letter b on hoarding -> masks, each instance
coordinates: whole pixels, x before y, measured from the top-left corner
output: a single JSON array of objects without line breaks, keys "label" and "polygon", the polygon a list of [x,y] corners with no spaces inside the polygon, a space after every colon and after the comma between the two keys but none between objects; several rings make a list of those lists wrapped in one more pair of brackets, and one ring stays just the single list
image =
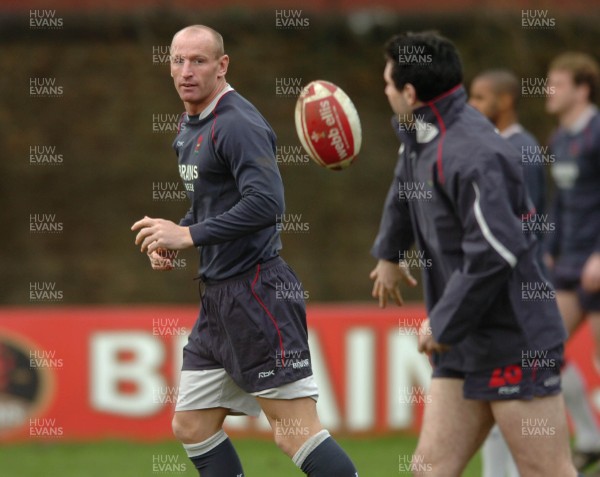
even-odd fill
[{"label": "letter b on hoarding", "polygon": [[91,381],[90,397],[92,407],[100,411],[131,416],[148,416],[158,411],[163,404],[153,399],[153,393],[167,384],[159,370],[164,362],[165,352],[163,344],[160,340],[145,332],[99,332],[92,336],[90,345]]}]

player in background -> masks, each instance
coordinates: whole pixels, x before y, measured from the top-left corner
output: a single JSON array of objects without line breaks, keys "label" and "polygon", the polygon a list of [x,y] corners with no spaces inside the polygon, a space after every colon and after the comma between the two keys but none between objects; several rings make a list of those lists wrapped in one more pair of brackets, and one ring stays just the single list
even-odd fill
[{"label": "player in background", "polygon": [[171,76],[185,108],[173,146],[178,157],[180,174],[191,202],[189,211],[179,224],[163,219],[144,217],[131,227],[138,232],[135,242],[149,256],[153,269],[168,270],[172,265],[161,253],[197,246],[200,254],[201,310],[184,350],[178,397],[173,423],[173,431],[202,477],[243,477],[244,473],[236,451],[222,427],[226,416],[232,414],[258,415],[262,409],[273,429],[275,442],[305,474],[314,477],[358,477],[354,464],[320,423],[316,409],[318,392],[311,368],[303,295],[287,300],[277,299],[276,290],[282,283],[293,285],[294,291],[302,286],[293,271],[279,256],[281,244],[276,222],[284,211],[284,189],[275,159],[276,137],[271,127],[254,106],[235,91],[225,80],[230,58],[225,54],[221,34],[208,27],[195,24],[176,33],[171,44]]},{"label": "player in background", "polygon": [[[489,119],[503,138],[513,145],[520,155],[526,188],[535,208],[534,218],[544,213],[545,199],[544,159],[536,139],[519,123],[517,109],[520,92],[519,81],[511,71],[498,69],[484,71],[476,76],[471,82],[469,104]],[[498,426],[494,425],[482,448],[483,477],[518,477],[517,468]],[[533,222],[531,230],[541,243],[543,236],[542,227],[536,227],[535,220],[528,215],[524,220],[524,225]],[[538,245],[538,258],[541,264],[542,247]]]},{"label": "player in background", "polygon": [[[512,72],[505,70],[488,70],[479,74],[471,83],[469,104],[489,119],[496,128],[501,136],[514,146],[520,154],[526,188],[534,206],[536,215],[545,213],[545,197],[546,193],[544,169],[544,158],[540,151],[540,147],[536,139],[519,123],[518,112],[518,104],[520,96],[520,87],[518,79]],[[540,242],[543,237],[540,227],[532,226],[531,230]]]},{"label": "player in background", "polygon": [[[554,59],[550,65],[548,74],[546,111],[558,117],[559,126],[550,141],[550,150],[554,159],[550,172],[556,185],[551,217],[556,226],[556,233],[548,236],[546,260],[556,290],[558,304],[568,333],[572,334],[585,319],[589,320],[596,344],[594,359],[596,369],[600,370],[600,146],[600,115],[594,103],[598,100],[600,73],[598,63],[591,57],[582,53],[565,53]],[[563,372],[564,394],[576,430],[574,460],[578,468],[583,469],[600,459],[600,432],[586,396],[583,379],[573,363],[569,363]]]},{"label": "player in background", "polygon": [[[521,219],[530,207],[523,181],[519,153],[496,133],[491,123],[466,103],[467,96],[462,84],[462,66],[454,44],[433,32],[396,35],[386,44],[385,93],[396,116],[392,123],[401,143],[395,175],[386,200],[379,232],[371,252],[379,260],[370,277],[374,280],[373,295],[383,307],[390,296],[401,305],[400,282],[415,286],[415,281],[398,262],[415,243],[432,265],[423,271],[427,316],[419,336],[419,350],[431,355],[434,370],[414,460],[424,464],[414,471],[415,476],[458,477],[485,439],[495,421],[500,426],[523,477],[557,476],[576,477],[576,471],[571,461],[564,404],[560,389],[560,366],[566,334],[554,300],[522,300],[522,283],[546,283],[536,260],[536,238],[522,233]],[[547,356],[546,366],[537,368],[523,364],[523,352]],[[426,200],[412,199],[399,192],[409,185],[431,192]],[[548,435],[552,438],[540,438],[540,432]]]}]

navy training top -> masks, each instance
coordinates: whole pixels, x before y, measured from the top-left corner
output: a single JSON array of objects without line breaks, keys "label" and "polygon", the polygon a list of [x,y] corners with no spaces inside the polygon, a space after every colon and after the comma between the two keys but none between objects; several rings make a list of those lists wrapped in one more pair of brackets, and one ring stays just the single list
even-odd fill
[{"label": "navy training top", "polygon": [[180,222],[181,226],[189,226],[194,245],[199,248],[200,258],[199,276],[205,280],[223,280],[247,271],[257,264],[278,256],[281,244],[276,224],[284,211],[284,191],[282,181],[276,162],[276,136],[270,125],[252,104],[228,85],[199,116],[190,116],[183,112],[179,125],[179,131],[173,144],[179,162],[179,172],[191,203],[190,209]]},{"label": "navy training top", "polygon": [[536,239],[522,230],[522,217],[529,213],[531,203],[525,189],[520,153],[495,131],[493,125],[466,102],[464,87],[459,85],[415,110],[415,116],[422,118],[414,128],[408,128],[393,120],[395,131],[402,143],[393,181],[387,197],[379,231],[371,252],[377,258],[392,261],[405,258],[415,241],[425,263],[422,271],[426,305],[434,338],[437,342],[451,346],[450,351],[433,354],[435,366],[467,372],[487,370],[520,362],[524,356],[549,350],[565,342],[566,334],[554,297],[554,290],[544,275],[536,259],[538,245]]},{"label": "navy training top", "polygon": [[575,280],[579,279],[583,265],[592,253],[600,253],[600,114],[595,106],[590,106],[570,130],[561,127],[554,134],[550,142],[550,150],[554,160],[551,171],[556,187],[550,218],[556,222],[556,233],[549,236],[546,245],[549,253],[556,258],[556,269],[560,274]]}]

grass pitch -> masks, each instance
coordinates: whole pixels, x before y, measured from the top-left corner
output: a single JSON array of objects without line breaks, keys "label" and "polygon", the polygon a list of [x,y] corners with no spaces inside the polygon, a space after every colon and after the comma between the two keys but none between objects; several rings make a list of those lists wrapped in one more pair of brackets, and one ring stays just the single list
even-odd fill
[{"label": "grass pitch", "polygon": [[[174,441],[147,444],[118,441],[104,441],[93,443],[57,442],[48,443],[30,443],[11,445],[0,445],[0,476],[5,477],[132,477],[194,477],[198,475],[179,444]],[[410,464],[410,456],[416,445],[416,437],[399,435],[390,437],[339,439],[340,443],[354,461],[361,477],[396,477],[411,475],[405,470]],[[243,464],[246,477],[300,477],[305,475],[269,440],[233,439]],[[480,477],[480,458],[477,454],[462,477]]]}]

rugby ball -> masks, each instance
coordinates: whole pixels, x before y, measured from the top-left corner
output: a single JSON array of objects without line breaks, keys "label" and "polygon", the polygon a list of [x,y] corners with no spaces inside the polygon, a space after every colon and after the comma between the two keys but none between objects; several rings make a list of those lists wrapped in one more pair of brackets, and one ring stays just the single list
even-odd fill
[{"label": "rugby ball", "polygon": [[304,87],[296,103],[295,116],[295,122],[296,130],[302,145],[312,159],[318,164],[331,170],[341,170],[351,165],[356,158],[360,150],[362,139],[360,120],[357,112],[352,102],[345,92],[333,83],[322,80],[315,80]]}]

